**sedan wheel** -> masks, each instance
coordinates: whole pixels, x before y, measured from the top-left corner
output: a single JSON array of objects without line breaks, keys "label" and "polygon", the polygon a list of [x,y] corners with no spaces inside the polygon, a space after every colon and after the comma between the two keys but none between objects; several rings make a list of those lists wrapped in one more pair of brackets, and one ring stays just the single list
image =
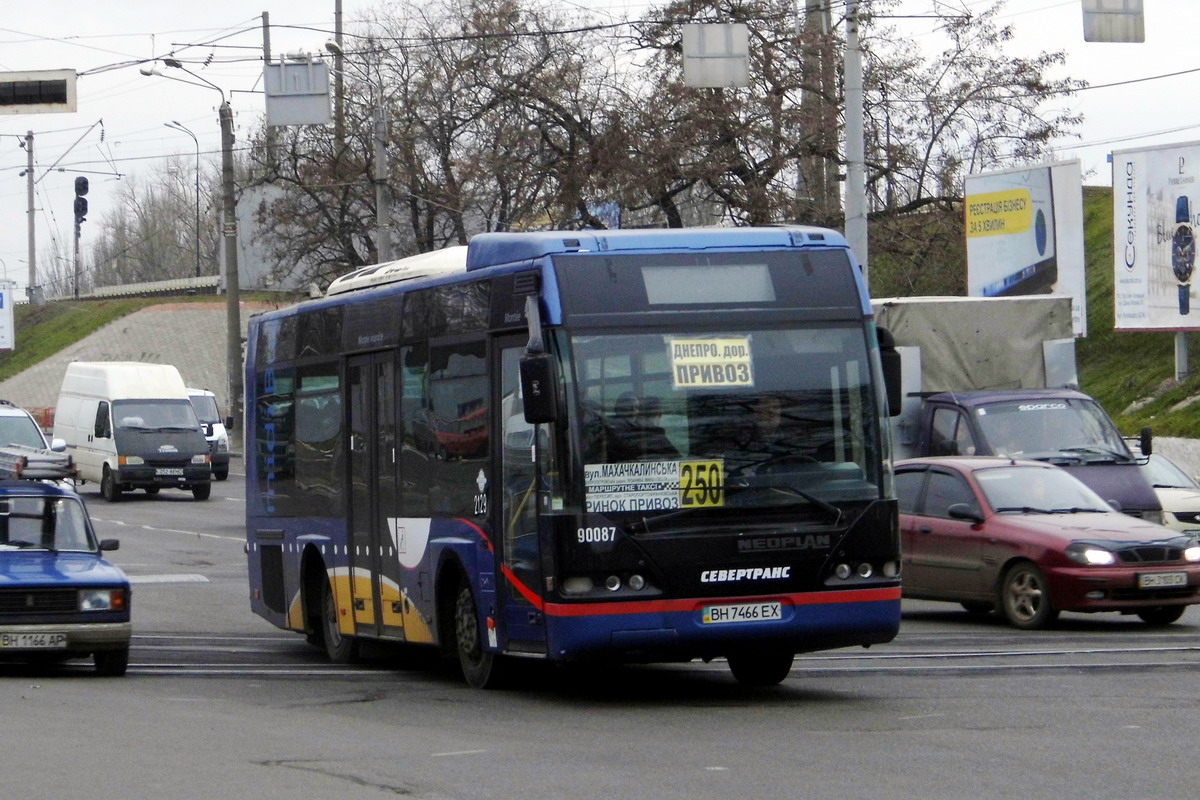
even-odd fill
[{"label": "sedan wheel", "polygon": [[1021,562],[1012,566],[1004,576],[1001,591],[1001,608],[1006,618],[1014,627],[1025,630],[1041,629],[1052,623],[1057,617],[1059,613],[1053,606],[1047,582],[1043,573],[1036,565],[1028,562]]}]

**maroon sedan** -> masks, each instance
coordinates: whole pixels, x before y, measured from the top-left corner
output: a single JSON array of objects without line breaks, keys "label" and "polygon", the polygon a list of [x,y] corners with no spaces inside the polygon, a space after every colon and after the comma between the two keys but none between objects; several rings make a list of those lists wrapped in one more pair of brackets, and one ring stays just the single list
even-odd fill
[{"label": "maroon sedan", "polygon": [[999,609],[1013,626],[1035,630],[1053,622],[1060,611],[1134,613],[1150,625],[1166,625],[1178,620],[1187,605],[1200,602],[1200,544],[1191,538],[1113,510],[1102,498],[1066,471],[1047,463],[988,457],[910,459],[895,463],[902,542],[902,590],[905,597],[958,602],[975,614]]}]

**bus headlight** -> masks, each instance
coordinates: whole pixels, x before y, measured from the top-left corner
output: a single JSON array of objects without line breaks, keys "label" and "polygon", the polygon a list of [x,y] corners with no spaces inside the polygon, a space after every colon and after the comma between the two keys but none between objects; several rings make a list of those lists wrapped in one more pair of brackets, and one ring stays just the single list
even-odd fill
[{"label": "bus headlight", "polygon": [[563,582],[562,592],[567,595],[581,595],[590,592],[594,586],[592,579],[586,576],[574,576],[566,578]]},{"label": "bus headlight", "polygon": [[605,581],[605,588],[612,592],[618,591],[621,588],[622,582],[619,576],[615,575],[609,575]]},{"label": "bus headlight", "polygon": [[852,574],[852,570],[849,564],[843,563],[839,563],[835,568],[834,572],[837,577],[844,580],[849,578]]},{"label": "bus headlight", "polygon": [[634,574],[629,577],[628,582],[629,588],[635,591],[641,591],[645,586],[645,578],[639,574]]}]

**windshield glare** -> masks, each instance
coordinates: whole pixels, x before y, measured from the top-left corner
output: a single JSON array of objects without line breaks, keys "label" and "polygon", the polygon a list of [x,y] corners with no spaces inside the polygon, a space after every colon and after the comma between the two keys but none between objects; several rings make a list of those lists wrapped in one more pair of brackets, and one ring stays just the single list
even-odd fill
[{"label": "windshield glare", "polygon": [[96,547],[86,524],[85,513],[80,501],[64,498],[24,497],[7,497],[0,500],[0,550],[35,549],[70,551],[95,551]]},{"label": "windshield glare", "polygon": [[996,455],[1016,456],[1071,451],[1079,448],[1097,450],[1101,454],[1115,455],[1124,460],[1133,460],[1120,434],[1111,424],[1102,409],[1092,401],[1057,399],[1033,401],[1025,400],[989,404],[976,410],[977,420],[987,441]]},{"label": "windshield glare", "polygon": [[873,500],[880,498],[880,428],[863,327],[771,329],[709,333],[576,335],[572,340],[581,424],[578,432],[585,466],[585,487],[588,511],[639,512],[682,509],[807,504],[816,496],[830,503]]},{"label": "windshield glare", "polygon": [[186,400],[155,400],[151,401],[118,401],[113,403],[113,420],[116,428],[134,430],[153,430],[176,429],[199,430],[199,423],[191,403]]},{"label": "windshield glare", "polygon": [[1103,511],[1112,511],[1111,507],[1095,492],[1069,473],[1058,468],[1018,467],[1014,466],[976,470],[974,475],[989,504],[994,511],[1030,509],[1044,511],[1067,509]]}]

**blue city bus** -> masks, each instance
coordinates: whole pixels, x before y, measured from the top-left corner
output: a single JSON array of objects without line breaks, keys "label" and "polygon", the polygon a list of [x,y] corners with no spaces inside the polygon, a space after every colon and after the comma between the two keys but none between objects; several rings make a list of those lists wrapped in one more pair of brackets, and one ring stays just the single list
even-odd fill
[{"label": "blue city bus", "polygon": [[784,680],[797,653],[889,642],[899,630],[900,608],[898,517],[891,472],[879,340],[859,268],[842,235],[822,228],[781,227],[480,234],[467,245],[364,268],[337,279],[324,296],[250,319],[246,363],[247,547],[252,610],[279,627],[303,633],[337,663],[352,659],[363,640],[429,644],[458,659],[468,684],[488,688],[523,658],[562,662],[659,662],[725,658],[736,681],[767,686]]}]

